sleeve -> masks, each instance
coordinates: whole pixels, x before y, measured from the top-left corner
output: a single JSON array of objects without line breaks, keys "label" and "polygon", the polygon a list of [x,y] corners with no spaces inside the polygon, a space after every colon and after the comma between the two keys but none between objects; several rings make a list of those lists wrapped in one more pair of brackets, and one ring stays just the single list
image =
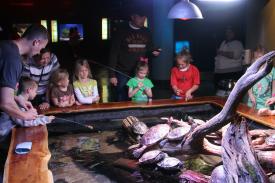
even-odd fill
[{"label": "sleeve", "polygon": [[[109,66],[112,68],[116,69],[118,60],[119,54],[120,49],[122,40],[122,33],[123,35],[122,31],[118,31],[115,35],[114,38],[111,43],[111,46],[109,58]],[[110,73],[110,77],[114,77],[115,76],[115,72],[113,71],[109,71]]]},{"label": "sleeve", "polygon": [[85,97],[84,97],[79,88],[74,88],[74,92],[77,99],[81,104],[91,104],[93,100],[93,96]]},{"label": "sleeve", "polygon": [[56,55],[52,53],[51,60],[52,58],[52,63],[53,65],[51,73],[52,72],[53,72],[57,70],[60,66],[59,62]]},{"label": "sleeve", "polygon": [[92,94],[93,99],[98,96],[99,96],[97,84],[97,81],[94,80],[93,94],[93,96]]},{"label": "sleeve", "polygon": [[196,85],[200,85],[200,73],[197,67],[194,66],[193,69],[194,78],[193,79],[193,84]]},{"label": "sleeve", "polygon": [[2,68],[0,68],[0,87],[8,87],[16,90],[16,88],[17,82],[18,82],[22,72],[22,64],[20,58],[15,57],[12,55],[8,55],[7,57],[3,58],[2,63]]},{"label": "sleeve", "polygon": [[130,88],[133,88],[134,86],[133,79],[130,79],[127,83],[126,85]]},{"label": "sleeve", "polygon": [[21,76],[28,77],[30,77],[30,65],[26,63],[26,64],[23,65],[23,71]]},{"label": "sleeve", "polygon": [[176,67],[172,68],[171,73],[170,82],[171,86],[177,86],[178,84],[176,76],[176,68],[174,68]]},{"label": "sleeve", "polygon": [[154,86],[151,80],[149,78],[147,81],[147,88],[153,88]]},{"label": "sleeve", "polygon": [[[48,116],[40,116],[35,119],[33,120],[23,120],[18,118],[14,118],[13,120],[16,124],[21,126],[24,127],[30,127],[34,126],[43,125],[50,123],[50,120]],[[25,111],[25,109],[24,108],[20,108],[20,110]]]}]

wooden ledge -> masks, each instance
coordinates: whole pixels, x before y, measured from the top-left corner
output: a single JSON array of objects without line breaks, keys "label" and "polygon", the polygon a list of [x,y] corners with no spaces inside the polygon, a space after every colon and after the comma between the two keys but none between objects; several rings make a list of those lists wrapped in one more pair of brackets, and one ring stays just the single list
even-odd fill
[{"label": "wooden ledge", "polygon": [[[39,127],[23,128],[14,128],[12,132],[12,138],[7,159],[5,165],[5,169],[3,181],[5,183],[53,183],[53,177],[51,172],[48,168],[48,163],[50,159],[51,155],[48,148],[48,134],[46,126],[37,126]],[[32,147],[31,151],[27,154],[23,155],[19,155],[14,152],[15,148],[18,143],[26,142],[28,141],[32,142]]]}]

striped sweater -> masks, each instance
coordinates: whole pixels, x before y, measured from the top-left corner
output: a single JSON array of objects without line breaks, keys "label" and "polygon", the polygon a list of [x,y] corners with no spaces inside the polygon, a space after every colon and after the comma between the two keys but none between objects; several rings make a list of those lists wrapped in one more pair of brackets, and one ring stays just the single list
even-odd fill
[{"label": "striped sweater", "polygon": [[50,79],[51,74],[60,67],[59,63],[55,54],[51,53],[51,60],[47,66],[39,67],[37,65],[33,59],[33,58],[28,59],[24,65],[24,67],[22,75],[23,76],[29,77],[38,82],[38,88],[37,93],[38,95],[42,95],[46,93]]}]

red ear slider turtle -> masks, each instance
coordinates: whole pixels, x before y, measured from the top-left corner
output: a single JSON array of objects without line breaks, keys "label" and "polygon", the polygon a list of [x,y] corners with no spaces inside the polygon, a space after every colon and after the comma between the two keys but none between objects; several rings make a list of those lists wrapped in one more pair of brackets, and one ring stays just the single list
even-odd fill
[{"label": "red ear slider turtle", "polygon": [[169,155],[167,155],[167,154],[159,150],[151,150],[153,151],[149,151],[143,154],[141,158],[139,159],[139,163],[142,164],[149,164],[156,163],[160,161]]},{"label": "red ear slider turtle", "polygon": [[135,158],[141,157],[140,156],[144,151],[147,147],[151,146],[157,143],[161,140],[166,137],[170,130],[170,125],[166,124],[159,124],[157,125],[152,127],[144,134],[140,140],[140,145],[141,147],[133,151],[133,154]]},{"label": "red ear slider turtle", "polygon": [[169,140],[173,141],[174,140],[180,140],[190,131],[191,127],[192,126],[188,126],[184,127],[179,127],[175,128],[169,132],[166,138]]},{"label": "red ear slider turtle", "polygon": [[157,164],[158,167],[162,169],[169,170],[178,170],[182,168],[183,168],[183,164],[179,159],[172,157],[167,157],[165,158],[161,161],[158,163]]}]

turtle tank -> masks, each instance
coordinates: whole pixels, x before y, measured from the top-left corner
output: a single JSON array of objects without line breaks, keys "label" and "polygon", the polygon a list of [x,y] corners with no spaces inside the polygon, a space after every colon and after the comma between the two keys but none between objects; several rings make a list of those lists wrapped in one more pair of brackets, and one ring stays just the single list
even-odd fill
[{"label": "turtle tank", "polygon": [[213,169],[223,161],[219,156],[201,154],[195,155],[176,155],[172,156],[183,162],[179,170],[166,170],[158,167],[157,164],[147,165],[140,165],[138,159],[133,158],[132,152],[128,148],[137,142],[131,137],[122,125],[123,120],[128,116],[134,116],[146,124],[149,128],[158,124],[163,124],[168,122],[162,119],[163,117],[186,120],[191,117],[194,119],[199,119],[207,121],[221,110],[221,108],[211,104],[199,104],[199,105],[168,107],[163,107],[144,109],[134,109],[112,110],[64,114],[58,114],[54,122],[48,125],[49,139],[49,148],[52,155],[49,164],[49,169],[53,172],[54,182],[59,183],[98,183],[104,183],[115,182],[120,183],[143,182],[153,182],[160,183],[179,182],[180,171],[185,170],[191,170],[190,174],[192,174],[192,170],[199,173],[210,176]]}]

